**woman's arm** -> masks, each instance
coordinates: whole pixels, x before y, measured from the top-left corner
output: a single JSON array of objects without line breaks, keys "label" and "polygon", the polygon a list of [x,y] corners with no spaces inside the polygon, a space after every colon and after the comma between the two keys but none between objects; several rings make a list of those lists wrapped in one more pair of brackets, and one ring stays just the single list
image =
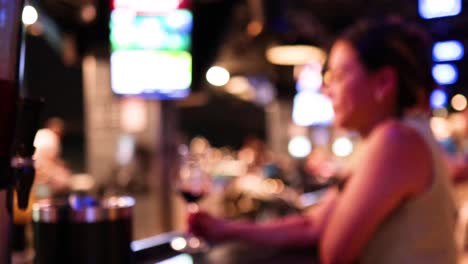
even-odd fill
[{"label": "woman's arm", "polygon": [[268,246],[287,247],[308,247],[314,245],[317,241],[323,229],[325,216],[330,212],[336,202],[338,191],[334,188],[328,191],[324,196],[321,202],[307,215],[298,215],[286,217],[282,219],[272,221],[258,224],[249,222],[231,221],[221,219],[213,217],[205,213],[199,213],[191,216],[189,220],[191,231],[209,240],[218,241],[229,241],[233,240],[240,241]]},{"label": "woman's arm", "polygon": [[421,137],[413,130],[399,123],[391,121],[378,127],[370,136],[367,148],[358,164],[352,170],[353,174],[329,218],[320,241],[320,252],[322,263],[328,264],[333,263],[353,263],[361,254],[366,244],[376,229],[389,214],[394,209],[405,199],[412,197],[423,192],[431,182],[431,156],[428,147]]}]

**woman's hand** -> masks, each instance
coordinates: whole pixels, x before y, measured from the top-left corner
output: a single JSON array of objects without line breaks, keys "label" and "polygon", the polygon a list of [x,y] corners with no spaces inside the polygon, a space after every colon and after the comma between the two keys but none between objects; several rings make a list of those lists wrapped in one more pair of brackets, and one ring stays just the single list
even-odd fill
[{"label": "woman's hand", "polygon": [[213,242],[238,241],[259,245],[289,248],[305,248],[313,246],[317,241],[320,230],[320,226],[314,221],[313,216],[309,216],[295,215],[262,223],[257,223],[245,221],[232,221],[214,217],[205,212],[199,212],[190,215],[188,220],[189,228],[189,232],[201,237],[208,241]]},{"label": "woman's hand", "polygon": [[221,242],[229,239],[228,235],[229,231],[229,221],[221,218],[217,218],[205,212],[198,212],[189,215],[188,220],[189,232],[193,233],[194,235],[199,236],[210,242]]}]

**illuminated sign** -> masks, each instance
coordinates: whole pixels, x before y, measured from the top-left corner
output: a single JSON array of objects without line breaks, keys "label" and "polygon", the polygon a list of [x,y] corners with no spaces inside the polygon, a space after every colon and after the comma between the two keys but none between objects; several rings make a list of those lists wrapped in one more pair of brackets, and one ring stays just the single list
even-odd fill
[{"label": "illuminated sign", "polygon": [[168,99],[181,98],[188,95],[191,83],[192,65],[192,59],[190,51],[191,45],[191,33],[193,21],[192,13],[187,9],[182,9],[183,6],[187,6],[187,1],[161,0],[114,0],[110,24],[111,61],[111,85],[114,93],[124,95],[140,95],[146,98],[159,99]]},{"label": "illuminated sign", "polygon": [[462,7],[461,0],[419,0],[419,12],[420,16],[426,19],[438,18],[441,17],[454,16],[460,14]]},{"label": "illuminated sign", "polygon": [[463,44],[459,41],[453,40],[449,40],[451,41],[436,42],[433,47],[433,58],[434,60],[439,62],[448,61],[454,61],[462,59],[464,55],[464,48]]},{"label": "illuminated sign", "polygon": [[447,102],[447,95],[445,91],[440,89],[436,89],[431,93],[430,98],[430,103],[433,109],[434,108],[441,108],[445,106]]},{"label": "illuminated sign", "polygon": [[301,126],[324,125],[328,125],[333,121],[334,117],[334,113],[333,109],[332,104],[329,98],[322,94],[312,91],[303,91],[296,94],[294,98],[293,104],[293,108],[292,117],[294,123]]},{"label": "illuminated sign", "polygon": [[437,83],[441,85],[445,85],[454,84],[458,79],[458,71],[455,65],[451,64],[437,64],[433,66],[432,71],[433,78],[435,79]]},{"label": "illuminated sign", "polygon": [[160,14],[164,14],[169,13],[177,9],[182,9],[187,8],[187,1],[179,0],[114,0],[113,5],[113,9],[124,9],[132,11],[137,13],[144,14],[153,14],[151,15]]}]

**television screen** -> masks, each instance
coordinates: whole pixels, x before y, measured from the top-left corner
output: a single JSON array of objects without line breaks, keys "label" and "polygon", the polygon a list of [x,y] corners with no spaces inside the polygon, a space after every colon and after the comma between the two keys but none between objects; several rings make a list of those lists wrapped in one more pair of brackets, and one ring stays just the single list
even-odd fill
[{"label": "television screen", "polygon": [[176,1],[114,0],[111,16],[110,29],[111,56],[110,60],[111,70],[111,86],[114,93],[122,95],[136,95],[152,99],[172,99],[183,98],[189,94],[192,77],[191,36],[193,17],[189,9],[180,8],[186,6],[185,1]]}]

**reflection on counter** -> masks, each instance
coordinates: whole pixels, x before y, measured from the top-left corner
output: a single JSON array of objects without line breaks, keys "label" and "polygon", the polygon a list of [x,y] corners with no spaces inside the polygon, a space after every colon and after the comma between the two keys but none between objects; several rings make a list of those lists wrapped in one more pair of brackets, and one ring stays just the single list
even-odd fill
[{"label": "reflection on counter", "polygon": [[194,264],[193,259],[190,255],[186,254],[181,254],[176,256],[175,256],[163,261],[157,262],[159,264]]}]

